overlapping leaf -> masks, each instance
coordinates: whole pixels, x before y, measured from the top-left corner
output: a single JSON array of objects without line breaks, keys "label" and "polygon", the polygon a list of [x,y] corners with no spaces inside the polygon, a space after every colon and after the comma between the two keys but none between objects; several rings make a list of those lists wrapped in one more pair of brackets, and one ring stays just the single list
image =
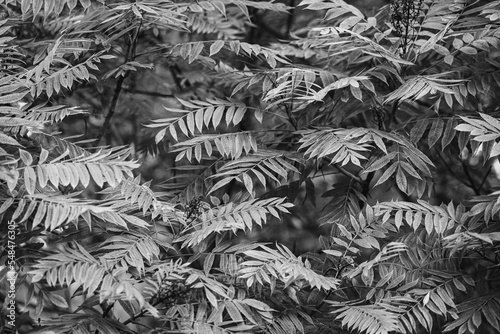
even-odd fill
[{"label": "overlapping leaf", "polygon": [[33,281],[39,281],[45,279],[49,286],[61,286],[68,285],[75,283],[83,289],[88,295],[92,295],[100,286],[104,277],[109,275],[106,268],[93,256],[83,247],[76,242],[77,249],[67,248],[59,253],[47,256],[34,265],[30,273],[33,275]]},{"label": "overlapping leaf", "polygon": [[178,240],[183,242],[183,247],[190,247],[199,244],[213,234],[231,231],[235,233],[240,230],[252,230],[255,224],[261,226],[266,223],[268,213],[279,219],[279,212],[288,213],[287,209],[294,205],[285,202],[285,199],[279,198],[271,198],[263,200],[250,200],[239,203],[230,203],[216,207],[203,211],[195,222],[194,231],[190,231],[184,235]]},{"label": "overlapping leaf", "polygon": [[317,273],[311,269],[309,261],[296,256],[287,248],[283,245],[277,245],[277,249],[275,250],[261,244],[261,250],[249,250],[242,253],[253,259],[241,263],[241,268],[239,272],[239,277],[245,280],[248,287],[258,284],[268,284],[274,291],[277,279],[287,286],[295,283],[304,282],[313,287],[326,290],[335,289],[339,283],[338,279],[331,277],[326,277]]},{"label": "overlapping leaf", "polygon": [[[455,127],[456,130],[462,132],[469,132],[470,140],[483,145],[480,145],[486,149],[482,149],[485,159],[493,158],[500,155],[500,144],[496,141],[500,136],[500,121],[494,117],[483,113],[479,113],[482,119],[476,119],[469,117],[460,117],[465,122]],[[479,151],[479,144],[474,147]]]},{"label": "overlapping leaf", "polygon": [[342,326],[346,326],[350,330],[370,334],[386,334],[399,329],[397,320],[398,314],[381,307],[372,305],[350,305],[335,311],[335,313],[341,312],[336,317],[337,320],[342,320]]},{"label": "overlapping leaf", "polygon": [[203,133],[203,128],[209,128],[211,123],[215,130],[219,125],[224,117],[227,126],[234,125],[238,125],[242,120],[247,110],[247,106],[234,100],[208,99],[206,101],[186,101],[178,99],[181,104],[192,110],[187,110],[165,107],[166,111],[183,114],[183,116],[163,119],[156,119],[151,121],[154,122],[145,126],[152,128],[162,128],[155,138],[156,142],[162,141],[168,130],[176,142],[178,138],[176,126],[178,127],[184,135],[188,137],[192,135],[194,136],[196,132]]},{"label": "overlapping leaf", "polygon": [[465,212],[463,205],[455,207],[451,201],[448,205],[434,206],[424,201],[419,200],[418,203],[405,202],[401,201],[385,202],[378,204],[377,206],[384,222],[388,221],[391,216],[394,215],[394,224],[399,229],[401,225],[405,222],[416,231],[420,226],[424,226],[428,234],[434,231],[441,234],[448,230],[453,228],[458,224],[462,224],[468,219],[469,214]]},{"label": "overlapping leaf", "polygon": [[269,179],[279,184],[281,179],[287,180],[290,172],[299,173],[298,169],[291,164],[288,160],[301,162],[300,160],[292,156],[281,151],[267,150],[260,150],[256,153],[245,156],[228,162],[221,167],[217,171],[211,178],[219,180],[209,189],[209,194],[227,185],[232,181],[236,181],[242,183],[249,194],[253,196],[256,183],[256,178],[265,189],[268,182],[265,180]]},{"label": "overlapping leaf", "polygon": [[149,225],[146,222],[134,216],[115,211],[112,207],[99,205],[91,201],[78,199],[71,196],[55,195],[50,196],[43,194],[33,194],[20,199],[18,203],[12,219],[16,219],[21,223],[32,219],[32,223],[31,228],[33,229],[39,225],[43,225],[44,229],[51,231],[61,226],[71,223],[77,224],[80,217],[84,219],[88,226],[92,228],[92,217],[101,219],[109,223],[126,228],[130,225],[140,227],[145,227]]},{"label": "overlapping leaf", "polygon": [[145,262],[149,265],[153,263],[153,261],[158,259],[160,253],[160,249],[151,236],[147,234],[130,233],[120,236],[114,236],[103,242],[99,249],[105,253],[98,258],[107,264],[108,268],[118,264],[124,260],[127,264],[136,268],[140,275],[144,274],[145,270]]},{"label": "overlapping leaf", "polygon": [[257,151],[257,143],[252,131],[243,132],[223,134],[207,135],[198,136],[194,138],[175,144],[175,152],[179,151],[175,161],[178,161],[185,157],[190,161],[192,160],[193,154],[198,162],[201,162],[203,153],[204,150],[208,157],[211,157],[213,153],[213,149],[212,142],[223,158],[236,159],[240,158],[243,153],[247,155]]},{"label": "overlapping leaf", "polygon": [[[138,164],[134,162],[125,160],[128,150],[120,152],[107,151],[99,151],[90,155],[63,160],[70,153],[67,151],[51,161],[46,161],[47,155],[35,165],[27,159],[22,161],[26,164],[23,168],[24,181],[26,188],[29,194],[34,194],[38,185],[42,189],[46,187],[49,182],[56,188],[60,185],[75,188],[80,184],[85,187],[89,186],[91,179],[101,188],[106,181],[111,187],[114,187],[127,177],[132,177],[132,170],[136,168]],[[124,155],[120,158],[120,153]]]}]

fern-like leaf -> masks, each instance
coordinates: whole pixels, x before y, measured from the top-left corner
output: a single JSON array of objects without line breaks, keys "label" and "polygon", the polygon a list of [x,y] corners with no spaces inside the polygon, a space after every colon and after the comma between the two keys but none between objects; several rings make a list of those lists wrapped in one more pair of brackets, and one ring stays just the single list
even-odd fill
[{"label": "fern-like leaf", "polygon": [[293,283],[304,282],[313,287],[326,290],[336,289],[339,283],[338,279],[321,275],[312,270],[309,261],[296,256],[287,248],[283,245],[277,245],[278,250],[274,250],[264,245],[260,245],[261,250],[249,250],[242,253],[253,259],[241,263],[241,268],[239,271],[239,277],[245,280],[248,287],[258,284],[268,283],[273,291],[276,285],[276,279],[278,279],[287,286]]},{"label": "fern-like leaf", "polygon": [[398,315],[386,309],[372,305],[350,305],[335,311],[335,313],[340,312],[336,317],[337,320],[342,320],[342,326],[346,326],[350,330],[370,334],[387,334],[393,331],[398,331]]},{"label": "fern-like leaf", "polygon": [[222,166],[211,178],[220,180],[215,183],[209,191],[211,193],[225,186],[233,180],[243,183],[248,193],[254,196],[254,191],[255,185],[253,177],[256,177],[263,186],[266,187],[266,179],[268,178],[280,185],[280,179],[287,180],[289,172],[299,173],[298,169],[284,159],[301,162],[301,161],[290,154],[285,154],[284,152],[275,150],[260,150],[253,154],[242,157],[229,162]]},{"label": "fern-like leaf", "polygon": [[179,152],[176,158],[176,162],[180,160],[185,156],[190,162],[193,155],[199,163],[202,159],[202,155],[203,149],[210,158],[213,152],[212,142],[214,143],[217,150],[224,158],[237,159],[244,153],[248,155],[249,153],[257,151],[257,144],[253,132],[249,131],[233,133],[224,134],[206,135],[198,136],[192,139],[175,144],[174,152]]},{"label": "fern-like leaf", "polygon": [[466,123],[459,124],[455,129],[461,132],[468,132],[470,136],[469,139],[477,144],[473,147],[477,152],[480,146],[482,147],[483,155],[486,160],[500,155],[500,144],[496,141],[500,136],[500,122],[495,118],[487,114],[480,113],[481,119],[474,119],[470,117],[460,117]]},{"label": "fern-like leaf", "polygon": [[452,89],[448,88],[454,85],[461,84],[464,80],[456,79],[446,79],[441,78],[449,73],[441,73],[436,75],[419,76],[412,78],[409,80],[396,90],[389,94],[386,98],[384,102],[386,104],[396,101],[410,99],[417,100],[429,95],[438,93],[447,94],[456,94]]},{"label": "fern-like leaf", "polygon": [[239,230],[252,230],[255,223],[261,227],[267,220],[267,213],[279,219],[279,212],[288,213],[287,208],[291,208],[292,204],[284,202],[283,198],[271,198],[264,200],[250,200],[238,204],[232,203],[209,209],[201,213],[194,226],[195,230],[180,237],[178,241],[183,241],[182,247],[190,247],[198,244],[214,233],[221,233],[227,231],[231,231],[235,233]]},{"label": "fern-like leaf", "polygon": [[100,247],[100,251],[104,251],[104,254],[98,258],[106,263],[108,268],[120,263],[121,261],[125,261],[127,264],[136,268],[140,275],[144,274],[145,270],[145,260],[149,264],[158,259],[160,252],[158,245],[154,241],[151,236],[145,234],[141,234],[129,232],[127,234],[119,236],[114,236],[106,240]]},{"label": "fern-like leaf", "polygon": [[21,199],[18,203],[12,218],[16,219],[20,222],[26,222],[34,213],[32,224],[32,229],[43,223],[45,230],[53,230],[61,226],[72,222],[76,224],[81,216],[90,227],[91,221],[91,214],[97,215],[106,211],[111,211],[111,208],[98,206],[89,201],[81,200],[67,196],[48,196],[45,194],[34,194]]},{"label": "fern-like leaf", "polygon": [[87,156],[71,158],[67,160],[62,160],[69,155],[68,151],[50,161],[41,160],[35,165],[31,165],[31,161],[24,161],[26,166],[23,169],[25,185],[29,194],[34,194],[37,184],[41,189],[45,188],[49,181],[56,189],[59,185],[66,186],[71,185],[72,188],[76,188],[80,182],[84,188],[88,186],[92,179],[101,188],[106,181],[111,187],[116,187],[124,178],[133,176],[131,171],[139,166],[137,163],[125,160],[129,150],[125,149],[120,152],[114,152],[110,150],[100,151]]},{"label": "fern-like leaf", "polygon": [[445,326],[444,332],[448,332],[458,328],[459,332],[463,332],[468,331],[472,333],[476,333],[484,320],[486,320],[492,327],[494,329],[498,328],[500,320],[499,313],[496,311],[500,310],[500,302],[498,294],[476,297],[462,302],[459,306],[459,317]]},{"label": "fern-like leaf", "polygon": [[20,222],[25,222],[32,217],[32,229],[43,223],[45,229],[52,231],[60,226],[72,223],[77,224],[80,217],[84,219],[88,226],[92,228],[92,216],[112,224],[126,228],[130,225],[140,227],[145,227],[149,225],[146,222],[134,216],[115,211],[112,207],[108,206],[97,205],[91,201],[78,199],[72,196],[58,195],[35,194],[26,196],[18,202],[16,210],[13,215],[13,219],[19,219]]},{"label": "fern-like leaf", "polygon": [[448,230],[453,228],[458,224],[464,224],[469,217],[469,213],[465,213],[464,207],[460,205],[455,208],[451,201],[448,205],[434,206],[419,200],[418,203],[405,202],[401,201],[385,202],[378,204],[376,208],[379,210],[383,222],[388,221],[391,216],[394,215],[394,223],[398,230],[404,221],[411,227],[416,230],[423,225],[429,234],[435,231],[440,234]]},{"label": "fern-like leaf", "polygon": [[163,128],[155,137],[156,142],[161,141],[165,136],[167,129],[175,140],[178,140],[176,125],[182,132],[186,136],[195,135],[196,130],[202,133],[204,127],[209,127],[211,122],[213,128],[216,130],[224,116],[227,126],[240,124],[247,110],[247,106],[234,100],[207,99],[207,102],[201,101],[187,101],[179,99],[180,104],[192,110],[189,111],[180,109],[165,107],[168,112],[185,114],[177,118],[157,119],[151,121],[154,123],[145,126],[152,128]]},{"label": "fern-like leaf", "polygon": [[62,286],[76,283],[77,287],[81,287],[90,296],[97,290],[105,276],[110,275],[105,267],[83,247],[75,242],[76,249],[72,249],[68,248],[53,255],[44,258],[36,263],[30,273],[33,275],[33,281],[36,282],[45,279],[50,286],[54,286],[58,285]]},{"label": "fern-like leaf", "polygon": [[27,110],[26,119],[35,121],[44,122],[55,123],[60,122],[64,119],[69,116],[78,115],[83,115],[88,113],[86,111],[77,107],[69,107],[60,105],[56,106],[44,107],[41,105],[37,105],[39,106],[31,107]]}]

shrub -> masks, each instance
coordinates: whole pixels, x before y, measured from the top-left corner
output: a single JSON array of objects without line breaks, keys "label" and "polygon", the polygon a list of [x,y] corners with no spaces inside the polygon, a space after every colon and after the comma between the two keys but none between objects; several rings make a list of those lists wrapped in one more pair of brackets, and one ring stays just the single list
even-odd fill
[{"label": "shrub", "polygon": [[[3,307],[2,326],[32,333],[337,333],[498,332],[500,315],[499,272],[499,187],[500,123],[498,116],[500,21],[500,1],[472,3],[465,0],[398,0],[370,15],[343,1],[304,0],[300,2],[214,1],[179,2],[175,1],[3,0],[0,27],[0,212],[3,232],[1,277],[8,295]],[[312,246],[305,243],[307,234],[320,238]],[[283,230],[297,233],[288,239]]]}]

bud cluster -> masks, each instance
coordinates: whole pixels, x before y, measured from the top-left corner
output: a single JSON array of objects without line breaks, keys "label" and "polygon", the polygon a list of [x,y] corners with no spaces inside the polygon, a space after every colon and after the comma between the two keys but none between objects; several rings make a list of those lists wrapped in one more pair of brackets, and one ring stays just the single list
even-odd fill
[{"label": "bud cluster", "polygon": [[180,300],[186,299],[190,291],[188,287],[184,283],[179,281],[163,280],[157,293],[154,298],[156,302],[161,302],[168,305],[174,304]]}]

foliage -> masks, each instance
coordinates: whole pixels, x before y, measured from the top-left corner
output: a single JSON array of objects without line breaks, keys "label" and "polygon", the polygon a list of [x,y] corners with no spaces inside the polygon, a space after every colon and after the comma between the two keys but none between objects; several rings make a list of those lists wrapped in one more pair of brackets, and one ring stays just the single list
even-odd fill
[{"label": "foliage", "polygon": [[[434,0],[395,0],[371,13],[341,0],[239,1],[0,0],[0,211],[2,240],[0,276],[4,288],[13,280],[16,293],[2,302],[2,328],[11,329],[8,306],[15,304],[15,326],[20,333],[370,333],[421,333],[426,332],[487,333],[499,332],[500,168],[500,126],[498,105],[500,86],[500,1]],[[313,233],[314,245],[305,244]]]}]

